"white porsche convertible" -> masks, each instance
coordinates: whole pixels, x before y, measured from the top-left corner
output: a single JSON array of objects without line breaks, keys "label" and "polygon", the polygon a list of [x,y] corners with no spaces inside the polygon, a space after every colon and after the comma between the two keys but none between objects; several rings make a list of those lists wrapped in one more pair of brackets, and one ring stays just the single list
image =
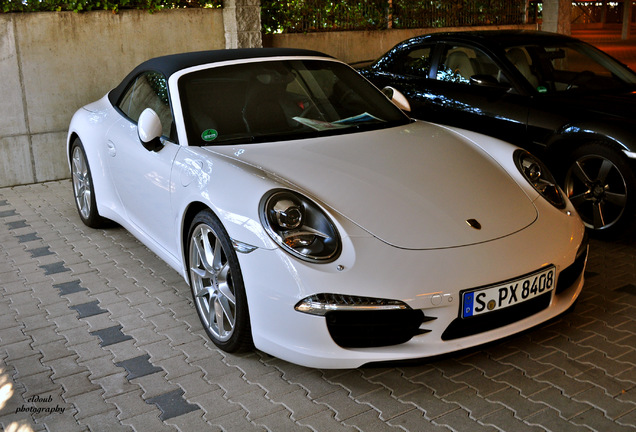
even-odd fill
[{"label": "white porsche convertible", "polygon": [[103,98],[76,111],[68,135],[68,155],[78,215],[87,226],[98,227],[108,219],[123,226],[184,277],[190,286],[198,315],[211,340],[227,353],[255,348],[299,365],[324,368],[352,368],[371,362],[418,358],[452,352],[508,336],[547,321],[571,308],[582,288],[588,248],[583,224],[541,161],[522,149],[469,131],[413,120],[349,66],[318,52],[287,49],[249,49],[188,53],[155,58],[141,64]]}]

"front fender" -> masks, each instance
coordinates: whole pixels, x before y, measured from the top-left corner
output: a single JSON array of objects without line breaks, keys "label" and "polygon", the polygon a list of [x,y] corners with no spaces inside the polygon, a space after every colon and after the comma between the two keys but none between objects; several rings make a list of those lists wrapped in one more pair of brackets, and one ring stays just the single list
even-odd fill
[{"label": "front fender", "polygon": [[623,151],[629,158],[636,158],[636,135],[634,125],[628,125],[623,122],[608,120],[602,121],[596,120],[586,121],[572,122],[562,126],[555,133],[548,141],[547,146],[550,151],[557,150],[563,142],[583,141],[587,142],[596,141],[609,143],[617,149]]}]

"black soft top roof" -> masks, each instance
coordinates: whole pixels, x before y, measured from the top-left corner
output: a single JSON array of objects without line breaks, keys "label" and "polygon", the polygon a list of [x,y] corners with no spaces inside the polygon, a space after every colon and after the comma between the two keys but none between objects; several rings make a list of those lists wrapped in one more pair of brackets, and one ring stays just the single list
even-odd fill
[{"label": "black soft top roof", "polygon": [[243,49],[233,49],[204,51],[176,54],[163,56],[150,59],[142,63],[124,78],[121,83],[110,92],[108,96],[112,104],[116,104],[129,85],[132,80],[136,78],[139,74],[148,71],[154,71],[162,73],[167,79],[177,71],[191,67],[206,64],[235,60],[255,58],[262,58],[284,56],[317,56],[330,58],[331,57],[323,53],[316,51],[302,49],[286,48],[245,48]]}]

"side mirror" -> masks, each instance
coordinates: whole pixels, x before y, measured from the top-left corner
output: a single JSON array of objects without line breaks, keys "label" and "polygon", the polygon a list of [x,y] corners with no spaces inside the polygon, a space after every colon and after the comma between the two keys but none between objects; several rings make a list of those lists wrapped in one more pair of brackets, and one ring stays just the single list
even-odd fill
[{"label": "side mirror", "polygon": [[400,92],[396,89],[390,86],[382,88],[382,92],[399,108],[404,111],[409,112],[411,111],[410,103],[409,103],[407,98]]},{"label": "side mirror", "polygon": [[470,84],[479,86],[488,87],[495,89],[506,90],[504,91],[510,90],[511,86],[509,84],[501,83],[494,77],[490,75],[483,75],[474,75],[470,77]]},{"label": "side mirror", "polygon": [[160,137],[162,137],[163,129],[161,121],[155,111],[150,108],[146,108],[141,114],[138,121],[138,135],[143,147],[150,151],[157,151],[162,148]]}]

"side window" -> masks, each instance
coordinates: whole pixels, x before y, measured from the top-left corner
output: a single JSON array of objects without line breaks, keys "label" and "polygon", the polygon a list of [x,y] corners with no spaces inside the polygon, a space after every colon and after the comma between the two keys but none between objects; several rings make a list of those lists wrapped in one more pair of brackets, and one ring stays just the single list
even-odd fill
[{"label": "side window", "polygon": [[403,75],[408,75],[423,78],[428,78],[431,67],[431,57],[433,49],[433,46],[417,46],[412,49],[405,55],[398,59],[389,69],[392,72]]},{"label": "side window", "polygon": [[[506,50],[506,57],[512,64],[535,89],[539,90],[539,80],[534,71],[535,69],[532,62],[532,58],[526,48],[521,46],[519,47],[513,47]],[[542,87],[543,91],[545,91],[545,87]]]},{"label": "side window", "polygon": [[167,137],[171,137],[171,130],[173,122],[167,91],[167,82],[163,75],[156,72],[146,72],[137,77],[133,85],[130,86],[123,96],[118,105],[119,109],[131,120],[136,123],[143,111],[147,108],[153,109],[158,115],[161,120],[163,128],[163,135]]},{"label": "side window", "polygon": [[471,47],[456,45],[448,45],[440,61],[436,77],[438,80],[455,83],[466,84],[470,84],[470,76],[479,75],[482,80],[486,79],[495,82],[508,82],[500,69],[493,60],[480,50]]}]

